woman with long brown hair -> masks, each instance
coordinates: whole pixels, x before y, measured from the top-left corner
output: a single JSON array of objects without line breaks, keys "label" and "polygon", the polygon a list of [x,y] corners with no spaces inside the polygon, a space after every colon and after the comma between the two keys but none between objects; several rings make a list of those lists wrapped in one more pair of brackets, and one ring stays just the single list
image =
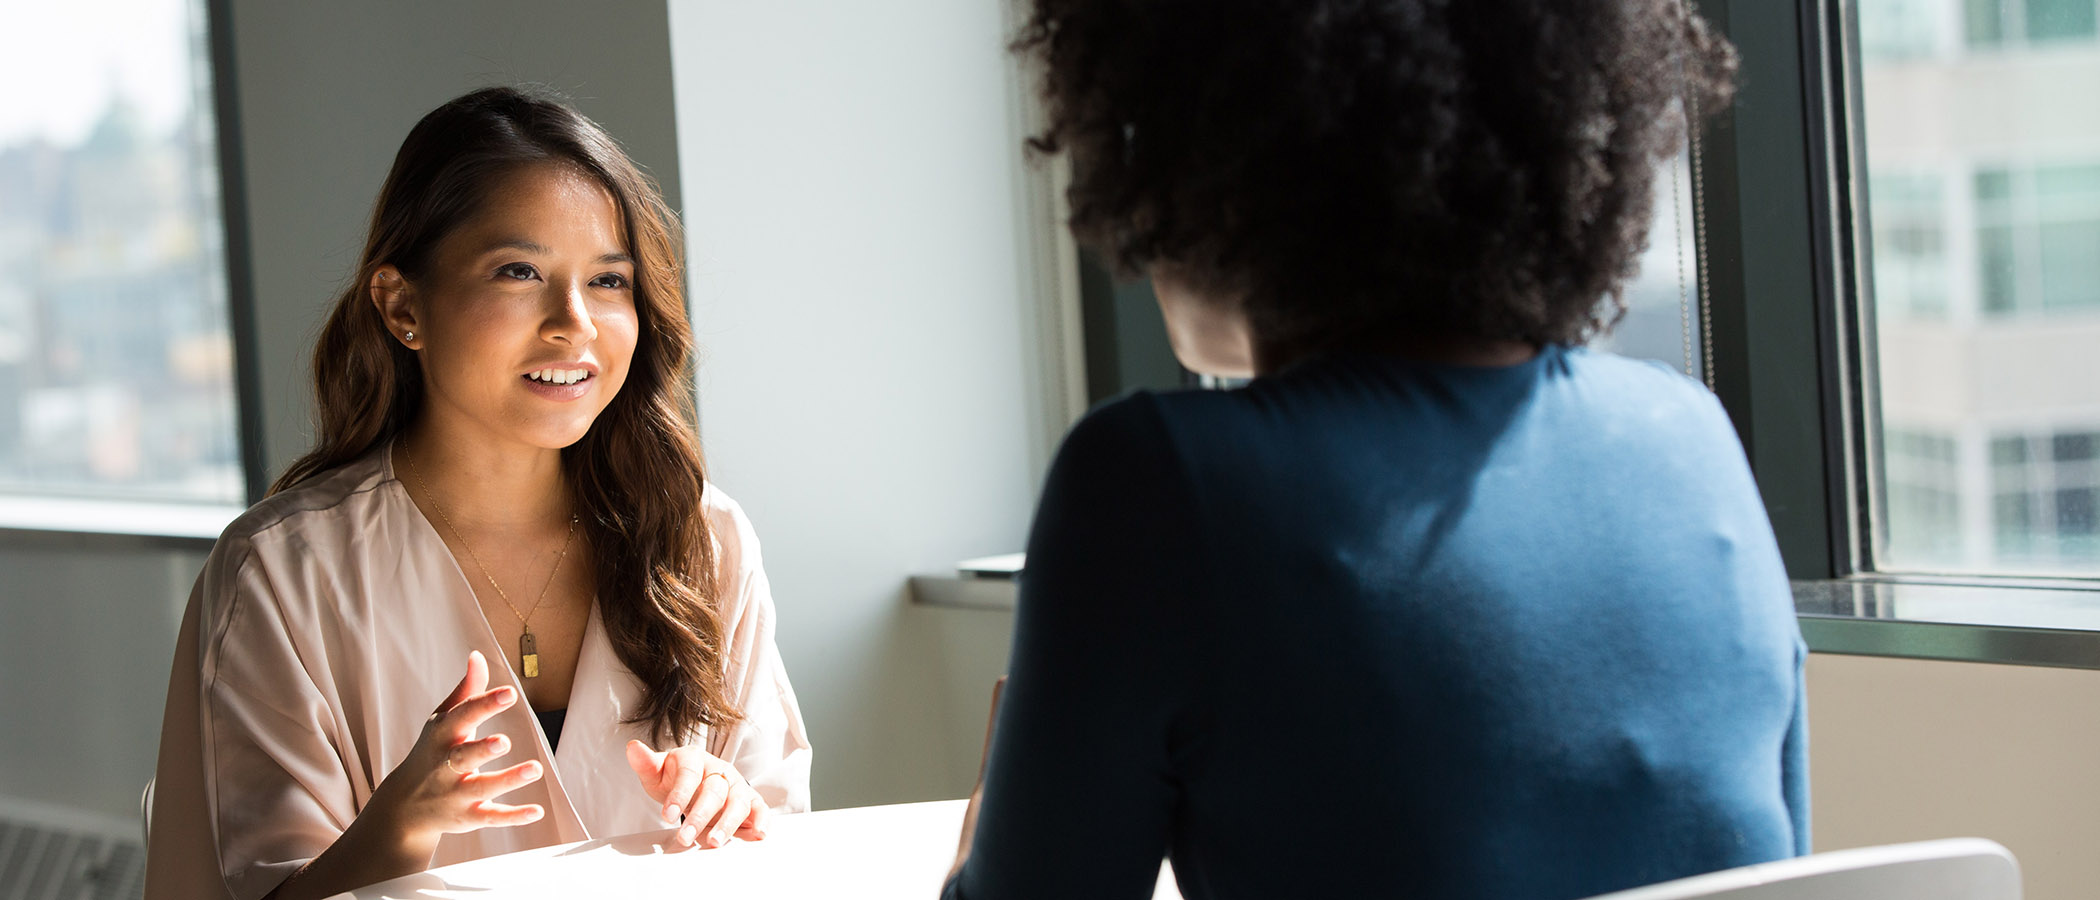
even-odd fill
[{"label": "woman with long brown hair", "polygon": [[807,809],[810,748],[773,636],[774,609],[749,521],[704,475],[688,388],[691,349],[675,217],[652,184],[601,129],[565,104],[505,87],[464,95],[427,115],[409,134],[381,191],[356,279],[337,301],[314,350],[318,444],[219,539],[192,596],[179,637],[163,731],[148,869],[148,896],[319,897],[439,865],[521,849],[678,824],[672,842],[708,846],[762,837],[767,813]]}]

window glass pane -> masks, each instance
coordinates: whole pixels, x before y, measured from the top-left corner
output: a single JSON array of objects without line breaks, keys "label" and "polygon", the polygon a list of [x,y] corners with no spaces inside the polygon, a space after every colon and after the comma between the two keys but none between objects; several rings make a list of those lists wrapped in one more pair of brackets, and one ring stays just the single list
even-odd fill
[{"label": "window glass pane", "polygon": [[1993,313],[2008,312],[2016,308],[2016,262],[2013,230],[2005,226],[1990,226],[1979,229],[1977,236],[1978,264],[1982,310]]},{"label": "window glass pane", "polygon": [[1655,182],[1652,215],[1647,244],[1640,259],[1638,272],[1625,286],[1626,313],[1615,329],[1596,343],[1599,348],[1626,356],[1655,360],[1695,378],[1703,378],[1696,240],[1688,155],[1682,154],[1662,165]]},{"label": "window glass pane", "polygon": [[2039,255],[2041,283],[2041,305],[2046,309],[2062,309],[2100,306],[2100,219],[2084,222],[2043,224],[2039,231]]},{"label": "window glass pane", "polygon": [[[1973,46],[1988,46],[2000,43],[2003,37],[2003,0],[1965,0],[1964,18],[1966,42]],[[1880,11],[1868,9],[1862,6],[1860,30],[1864,33],[1873,29],[1886,27],[1877,20],[1886,17]],[[1870,52],[1874,49],[1869,46],[1866,50]]]},{"label": "window glass pane", "polygon": [[1878,215],[1873,220],[1874,287],[1877,303],[1887,306],[1902,304],[1905,314],[1922,317],[1943,316],[1947,307],[1949,269],[1945,246],[1942,180],[1934,173],[1891,173],[1874,175],[1870,194],[1876,198]]},{"label": "window glass pane", "polygon": [[2001,438],[1991,441],[1991,461],[1993,465],[2002,465],[2025,462],[2027,458],[2027,442],[2022,438]]},{"label": "window glass pane", "polygon": [[207,48],[201,4],[190,0],[82,0],[68,3],[13,4],[0,11],[0,32],[38,38],[14,41],[0,59],[0,76],[17,88],[0,108],[0,373],[15,389],[0,393],[0,494],[236,504],[246,501],[239,457]]},{"label": "window glass pane", "polygon": [[2095,532],[2095,490],[2088,488],[2058,490],[2056,505],[2058,534],[2068,537],[2092,536]]},{"label": "window glass pane", "polygon": [[2050,210],[2062,210],[2067,214],[2100,215],[2100,165],[2049,165],[2037,167],[2035,174],[2035,189],[2041,200]]},{"label": "window glass pane", "polygon": [[[2100,576],[2100,542],[2094,509],[2100,474],[2093,442],[2100,441],[2100,198],[2100,117],[2089,115],[2091,86],[2100,85],[2100,47],[2095,0],[1940,0],[1919,4],[1862,0],[1859,6],[1861,100],[1873,311],[1864,339],[1874,341],[1877,447],[1872,559],[1880,570]],[[1922,26],[1903,15],[1962,30],[1927,53],[1897,36]]]},{"label": "window glass pane", "polygon": [[1943,20],[1940,14],[1941,0],[1860,0],[1860,6],[1864,12],[1861,17],[1861,41],[1869,53],[1885,58],[1896,58],[1931,54],[1940,47]]},{"label": "window glass pane", "polygon": [[2063,39],[2090,39],[2095,36],[2096,16],[2095,0],[2024,0],[2026,16],[2026,33],[2029,40],[2041,41]]},{"label": "window glass pane", "polygon": [[2012,194],[2011,173],[2003,168],[1985,168],[1977,171],[1974,177],[1974,187],[1979,216],[2001,219],[2010,215],[2008,207]]},{"label": "window glass pane", "polygon": [[1890,552],[1906,556],[1930,556],[1958,551],[1960,539],[1960,505],[1956,443],[1948,436],[1921,432],[1892,429],[1885,434],[1887,503],[1892,516],[1900,517],[1913,525],[1895,536],[1901,541]]}]

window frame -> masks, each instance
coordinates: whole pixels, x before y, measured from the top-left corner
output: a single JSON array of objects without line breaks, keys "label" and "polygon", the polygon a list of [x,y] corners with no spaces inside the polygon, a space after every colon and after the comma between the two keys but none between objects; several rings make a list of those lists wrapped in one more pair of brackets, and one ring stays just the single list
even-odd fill
[{"label": "window frame", "polygon": [[[1743,60],[1736,103],[1709,123],[1704,133],[1708,244],[1702,249],[1713,299],[1715,391],[1737,427],[1762,493],[1795,590],[1804,637],[1818,652],[2100,669],[2100,631],[2023,625],[2018,610],[2065,601],[2100,603],[2100,578],[1878,571],[1873,531],[1882,520],[1878,363],[1875,345],[1871,227],[1867,202],[1857,0],[1796,0],[1792,3],[1704,0],[1698,7],[1733,41]],[[1905,615],[1904,594],[1959,587],[1995,607],[1953,622],[1933,615]]]},{"label": "window frame", "polygon": [[[250,237],[235,68],[232,0],[200,0],[206,38],[206,64],[212,80],[211,93],[230,338],[236,437],[244,489],[243,508],[265,497],[269,485],[263,439],[261,394]],[[190,527],[140,525],[140,517],[122,515],[144,507],[192,509],[196,504],[143,500],[66,499],[50,501],[68,508],[65,515],[40,517],[44,522],[0,521],[0,547],[95,546],[209,547],[217,538]],[[107,527],[89,527],[68,523],[90,515],[98,519],[123,518]],[[147,517],[164,521],[200,518],[192,515]]]}]

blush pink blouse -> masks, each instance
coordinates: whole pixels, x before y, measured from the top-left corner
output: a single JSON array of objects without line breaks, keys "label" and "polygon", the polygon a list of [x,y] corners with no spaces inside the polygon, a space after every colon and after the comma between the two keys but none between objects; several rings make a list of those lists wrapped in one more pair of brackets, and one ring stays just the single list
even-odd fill
[{"label": "blush pink blouse", "polygon": [[[180,628],[161,737],[147,872],[146,898],[261,898],[336,840],[415,744],[425,720],[462,678],[469,649],[479,649],[491,663],[490,687],[518,683],[455,559],[396,478],[386,449],[272,497],[237,519],[217,542],[193,592]],[[628,739],[649,740],[646,725],[623,723],[638,706],[642,687],[615,655],[594,607],[583,638],[558,753],[551,751],[532,711],[522,702],[488,720],[478,734],[508,733],[515,749],[492,768],[537,758],[547,773],[539,782],[504,797],[504,803],[541,803],[548,813],[535,824],[445,836],[437,847],[434,866],[537,847],[667,827],[625,760]],[[686,741],[734,764],[776,813],[808,810],[811,746],[774,638],[775,612],[754,532],[738,504],[710,485],[702,501],[715,543],[726,639],[724,666],[742,721],[725,730],[701,729]]]}]

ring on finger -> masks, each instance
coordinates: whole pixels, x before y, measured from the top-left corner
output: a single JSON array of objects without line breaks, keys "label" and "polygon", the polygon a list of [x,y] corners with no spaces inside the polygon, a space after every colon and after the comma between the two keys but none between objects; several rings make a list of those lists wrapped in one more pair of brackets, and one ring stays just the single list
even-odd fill
[{"label": "ring on finger", "polygon": [[701,787],[704,789],[708,778],[717,777],[722,777],[728,787],[733,789],[734,783],[727,773],[718,770],[707,772],[703,777],[700,783]]},{"label": "ring on finger", "polygon": [[456,756],[460,746],[454,746],[447,754],[445,760],[446,767],[456,775],[463,776],[472,774],[472,770],[464,771],[460,770],[456,764]]}]

